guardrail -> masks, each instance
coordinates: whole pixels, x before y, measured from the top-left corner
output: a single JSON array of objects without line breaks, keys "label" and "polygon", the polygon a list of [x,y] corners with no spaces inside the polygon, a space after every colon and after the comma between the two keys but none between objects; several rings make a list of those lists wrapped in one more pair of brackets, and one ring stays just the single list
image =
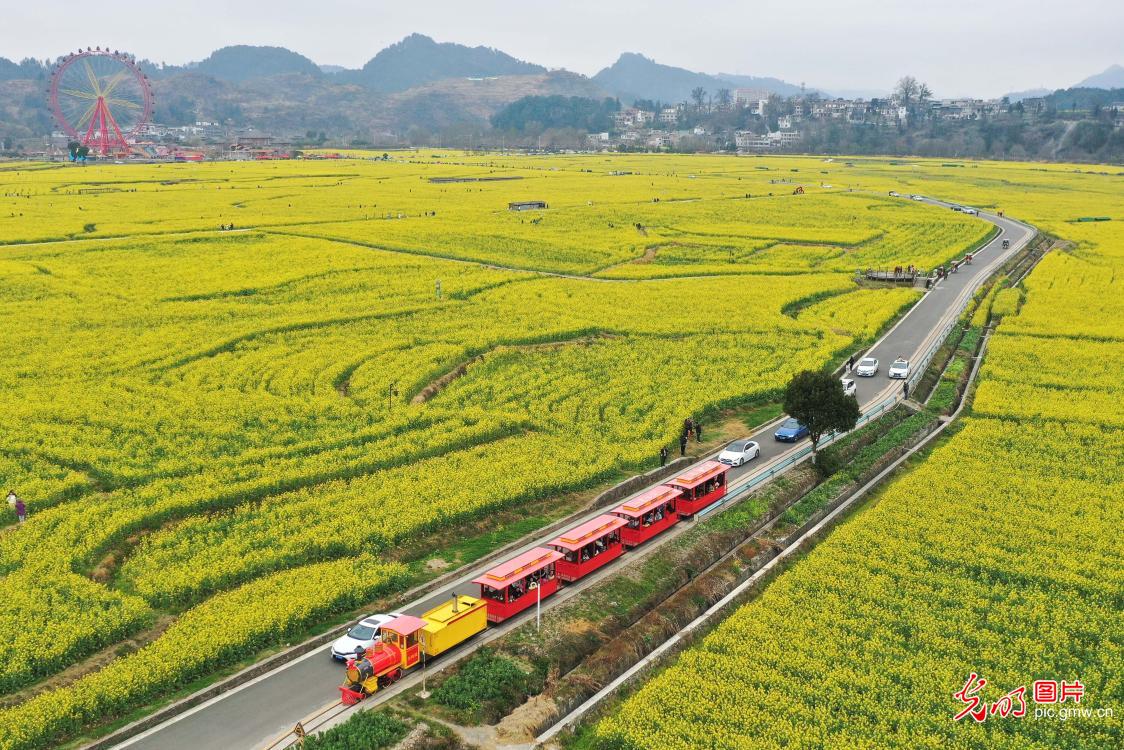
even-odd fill
[{"label": "guardrail", "polygon": [[[959,322],[959,310],[957,316],[948,323],[935,338],[926,351],[917,361],[917,366],[911,366],[911,375],[906,381],[911,392],[913,391],[925,373],[933,358],[942,346],[950,333]],[[966,303],[962,310],[966,308]]]},{"label": "guardrail", "polygon": [[[924,437],[906,450],[875,476],[854,491],[819,520],[814,520],[802,527],[780,552],[696,618],[590,697],[536,737],[531,747],[538,748],[581,719],[602,701],[623,686],[641,678],[643,673],[661,663],[678,649],[689,643],[688,638],[716,618],[726,616],[725,611],[740,605],[742,596],[791,556],[809,547],[815,540],[853,505],[884,480],[913,455],[935,439],[960,415],[964,407],[963,400],[947,421],[941,422]],[[985,333],[979,352],[968,379],[968,388],[976,380],[988,342],[988,337]]]},{"label": "guardrail", "polygon": [[[721,499],[699,512],[695,515],[701,518],[754,489],[807,458],[812,452],[812,446],[808,444],[766,468],[761,469],[733,488]],[[860,415],[853,430],[882,415],[899,402],[898,396],[890,396]],[[822,437],[817,445],[817,449],[830,445],[847,433],[833,432]]]}]

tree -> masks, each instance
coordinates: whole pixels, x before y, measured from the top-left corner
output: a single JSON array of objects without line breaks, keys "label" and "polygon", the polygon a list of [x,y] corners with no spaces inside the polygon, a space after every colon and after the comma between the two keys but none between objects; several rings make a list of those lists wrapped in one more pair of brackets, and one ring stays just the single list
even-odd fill
[{"label": "tree", "polygon": [[[920,109],[926,110],[928,102],[932,99],[932,90],[923,82],[919,84],[917,95]],[[923,115],[927,115],[927,112],[922,112]]]},{"label": "tree", "polygon": [[814,461],[818,442],[826,434],[833,431],[848,431],[854,427],[861,413],[855,396],[845,396],[841,381],[829,373],[805,370],[796,374],[786,387],[783,406],[786,413],[807,427],[812,444]]},{"label": "tree", "polygon": [[719,88],[716,95],[719,106],[726,107],[731,103],[732,99],[730,89],[726,88]]},{"label": "tree", "polygon": [[696,109],[701,110],[706,96],[706,91],[704,87],[699,86],[692,89],[691,93],[691,97],[695,104]]},{"label": "tree", "polygon": [[895,89],[895,95],[900,101],[902,106],[909,107],[914,100],[918,97],[919,91],[919,82],[912,76],[905,76],[899,80]]}]

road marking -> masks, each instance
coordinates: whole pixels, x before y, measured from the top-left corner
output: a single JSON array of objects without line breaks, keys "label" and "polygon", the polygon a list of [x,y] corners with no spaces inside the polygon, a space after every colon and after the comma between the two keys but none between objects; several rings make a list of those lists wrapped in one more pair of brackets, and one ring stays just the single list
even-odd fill
[{"label": "road marking", "polygon": [[228,690],[224,691],[202,703],[170,718],[145,731],[114,746],[114,750],[128,747],[193,715],[221,701],[266,679],[274,676],[278,672],[293,666],[313,656],[323,656],[323,649],[317,648],[260,675],[247,682]]}]

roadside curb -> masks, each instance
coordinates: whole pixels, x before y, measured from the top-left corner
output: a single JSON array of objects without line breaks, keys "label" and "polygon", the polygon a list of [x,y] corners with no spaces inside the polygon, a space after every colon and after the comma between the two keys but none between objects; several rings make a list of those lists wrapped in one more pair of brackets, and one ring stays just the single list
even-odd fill
[{"label": "roadside curb", "polygon": [[[83,746],[83,750],[104,750],[136,736],[227,692],[234,690],[319,648],[345,632],[350,623],[346,623],[282,651],[125,726],[89,744]],[[537,529],[482,557],[399,594],[394,600],[406,602],[439,589],[474,569],[488,564],[508,554],[513,550],[558,531],[573,523],[574,519],[593,510],[604,507],[699,461],[712,458],[714,454],[709,453],[696,458],[677,458],[666,466],[625,480],[599,494],[582,508],[544,527]],[[783,462],[798,463],[796,455],[801,449],[794,447],[753,473],[754,477],[769,468],[771,478],[773,465],[779,471]],[[872,347],[879,343],[900,326],[927,295],[927,291]],[[888,397],[895,403],[898,399],[891,393],[895,386],[890,386],[868,403],[873,404]],[[743,481],[732,484],[730,489],[750,484],[752,477],[748,474]],[[765,425],[766,429],[782,420],[783,416]],[[960,306],[961,299],[957,299],[952,306]]]},{"label": "roadside curb", "polygon": [[[351,625],[350,621],[292,646],[211,685],[193,693],[86,745],[81,746],[80,750],[107,750],[224,693],[229,692],[328,643],[346,632]],[[634,475],[603,491],[583,507],[545,527],[533,531],[484,556],[401,593],[395,598],[406,602],[438,589],[474,568],[498,559],[543,534],[549,534],[562,529],[573,522],[574,518],[590,511],[610,504],[705,458],[678,457],[666,465],[643,474]]]}]

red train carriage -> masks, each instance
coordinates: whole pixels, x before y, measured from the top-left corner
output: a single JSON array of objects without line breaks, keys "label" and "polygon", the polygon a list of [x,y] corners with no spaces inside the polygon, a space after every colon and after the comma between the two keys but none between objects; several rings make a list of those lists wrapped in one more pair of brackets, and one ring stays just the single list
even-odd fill
[{"label": "red train carriage", "polygon": [[683,495],[676,506],[680,516],[691,516],[725,496],[727,489],[727,473],[730,467],[716,461],[707,461],[691,468],[682,474],[667,482],[669,486],[682,490]]},{"label": "red train carriage", "polygon": [[498,623],[535,604],[538,599],[544,599],[556,591],[559,583],[554,564],[564,557],[561,552],[543,547],[536,547],[494,568],[472,582],[481,585],[481,596],[487,603],[487,618],[489,622]]},{"label": "red train carriage", "polygon": [[604,514],[564,533],[547,544],[562,553],[564,557],[556,563],[558,577],[564,582],[573,582],[620,556],[623,552],[621,541],[621,528],[627,525],[628,521],[618,516]]},{"label": "red train carriage", "polygon": [[683,493],[679,488],[662,485],[651,488],[631,499],[609,512],[627,522],[621,529],[621,538],[624,547],[634,547],[655,536],[679,521],[677,505]]}]

